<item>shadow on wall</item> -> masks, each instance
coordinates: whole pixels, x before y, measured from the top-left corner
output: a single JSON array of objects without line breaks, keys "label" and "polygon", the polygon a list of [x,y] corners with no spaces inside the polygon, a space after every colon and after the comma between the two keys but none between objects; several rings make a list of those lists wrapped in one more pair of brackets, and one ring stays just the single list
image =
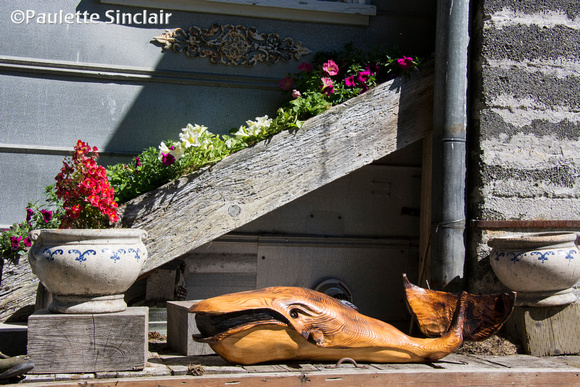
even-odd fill
[{"label": "shadow on wall", "polygon": [[[145,148],[152,146],[157,147],[161,141],[177,138],[181,129],[189,123],[207,126],[211,132],[225,134],[249,120],[266,114],[273,116],[283,100],[277,82],[288,73],[295,73],[300,62],[312,60],[313,54],[309,54],[299,61],[281,62],[274,64],[259,63],[253,67],[217,65],[211,64],[208,58],[189,58],[183,53],[164,51],[160,44],[152,43],[152,39],[165,31],[180,28],[186,29],[194,25],[205,29],[216,23],[224,25],[231,24],[257,27],[259,33],[278,33],[282,38],[289,37],[315,52],[323,50],[338,50],[350,41],[363,48],[373,48],[378,42],[409,41],[409,36],[403,37],[400,17],[392,16],[397,23],[379,26],[371,24],[368,28],[309,23],[298,25],[294,22],[223,15],[217,15],[102,4],[96,0],[81,0],[75,11],[100,14],[102,20],[109,22],[108,15],[116,18],[106,31],[112,36],[99,40],[112,42],[123,41],[118,45],[112,44],[109,49],[115,51],[115,65],[121,65],[103,92],[101,104],[113,120],[112,124],[102,123],[111,130],[103,147],[109,152],[138,153]],[[169,24],[129,24],[120,17],[124,14],[141,14],[145,10],[150,13],[163,14]],[[123,68],[123,63],[135,63],[135,57],[142,57],[143,67],[127,66]],[[331,40],[324,37],[333,36]]]},{"label": "shadow on wall", "polygon": [[[183,53],[164,51],[161,44],[152,42],[153,38],[163,33],[165,29],[188,28],[193,25],[206,28],[216,23],[224,25],[230,23],[256,25],[260,33],[277,31],[271,20],[241,20],[237,17],[218,15],[209,15],[151,8],[125,7],[100,3],[94,0],[81,0],[75,11],[99,14],[102,21],[110,22],[109,16],[116,18],[114,24],[109,26],[109,33],[117,33],[107,40],[123,39],[123,44],[111,46],[112,50],[119,51],[114,64],[121,63],[118,72],[111,76],[111,82],[106,85],[108,89],[101,103],[115,121],[104,147],[108,152],[137,153],[150,146],[157,147],[161,141],[177,138],[181,129],[189,123],[207,126],[211,132],[225,134],[249,120],[266,114],[273,116],[284,99],[277,83],[287,72],[294,72],[299,62],[271,64],[259,63],[254,67],[215,65],[210,63],[209,58],[189,58]],[[121,19],[124,14],[142,14],[145,8],[149,14],[163,14],[169,24],[124,24],[129,21]],[[122,63],[136,63],[130,55],[143,56],[144,67],[129,66],[123,67]],[[159,58],[157,63],[146,63]]]}]

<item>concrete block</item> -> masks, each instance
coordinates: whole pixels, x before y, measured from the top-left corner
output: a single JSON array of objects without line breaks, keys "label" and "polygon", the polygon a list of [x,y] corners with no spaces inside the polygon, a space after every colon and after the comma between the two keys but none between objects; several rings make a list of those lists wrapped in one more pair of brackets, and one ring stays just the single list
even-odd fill
[{"label": "concrete block", "polygon": [[190,300],[186,301],[167,301],[167,342],[169,346],[179,353],[186,356],[199,355],[216,354],[207,344],[194,342],[191,335],[199,333],[195,320],[195,313],[188,313],[188,309],[199,300]]},{"label": "concrete block", "polygon": [[28,324],[28,354],[36,364],[32,373],[40,374],[45,373],[81,373],[107,371],[141,370],[145,367],[148,355],[148,307],[133,307],[117,313],[89,314],[57,314],[44,310],[38,311],[29,317]]}]

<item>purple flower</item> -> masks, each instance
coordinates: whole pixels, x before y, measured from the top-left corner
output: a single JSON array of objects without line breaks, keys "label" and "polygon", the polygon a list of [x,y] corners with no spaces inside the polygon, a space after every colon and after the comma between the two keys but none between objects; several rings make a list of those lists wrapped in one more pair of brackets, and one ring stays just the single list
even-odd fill
[{"label": "purple flower", "polygon": [[345,84],[350,87],[355,87],[356,85],[355,79],[355,75],[352,75],[346,78],[345,79]]},{"label": "purple flower", "polygon": [[31,247],[32,243],[32,242],[29,237],[26,237],[23,242],[24,246],[27,247]]},{"label": "purple flower", "polygon": [[293,87],[293,79],[290,77],[286,77],[281,80],[280,79],[279,86],[284,90],[288,90]]},{"label": "purple flower", "polygon": [[34,213],[33,209],[29,208],[27,208],[27,214],[26,221],[30,226],[30,222]]},{"label": "purple flower", "polygon": [[174,156],[168,153],[168,154],[163,153],[162,156],[162,161],[163,165],[168,166],[170,166],[174,164],[175,162],[176,161]]},{"label": "purple flower", "polygon": [[378,63],[374,62],[372,63],[371,63],[366,66],[366,70],[367,70],[372,74],[376,74],[380,69],[380,67]]},{"label": "purple flower", "polygon": [[136,157],[136,165],[137,167],[141,166],[141,161],[140,157]]},{"label": "purple flower", "polygon": [[413,67],[413,59],[414,58],[402,56],[404,57],[396,60],[400,68],[405,69],[407,69]]},{"label": "purple flower", "polygon": [[11,244],[11,248],[14,250],[16,250],[18,249],[22,238],[20,237],[15,236],[11,236],[10,239]]},{"label": "purple flower", "polygon": [[53,215],[53,211],[47,210],[42,208],[41,213],[43,216],[45,223],[47,223],[52,219]]}]

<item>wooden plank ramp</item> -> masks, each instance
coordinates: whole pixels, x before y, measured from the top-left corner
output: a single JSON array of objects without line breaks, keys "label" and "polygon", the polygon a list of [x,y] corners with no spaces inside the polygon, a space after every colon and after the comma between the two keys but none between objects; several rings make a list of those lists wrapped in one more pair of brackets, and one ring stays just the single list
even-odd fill
[{"label": "wooden plank ramp", "polygon": [[[361,364],[366,368],[358,368],[346,362],[337,367],[327,363],[293,362],[247,366],[232,365],[217,356],[179,356],[166,354],[150,359],[145,370],[136,372],[87,374],[29,375],[24,385],[32,387],[36,385],[51,386],[135,386],[139,387],[158,386],[242,386],[271,385],[284,387],[309,385],[315,386],[498,386],[580,386],[580,356],[541,358],[525,355],[500,356],[452,354],[437,362],[424,364]],[[188,367],[195,370],[198,375],[187,374]]]},{"label": "wooden plank ramp", "polygon": [[121,208],[121,227],[141,227],[150,234],[146,242],[150,256],[142,272],[148,272],[178,257],[300,197],[423,138],[432,128],[433,80],[432,66],[428,65],[412,76],[396,78],[308,120],[300,130],[283,132],[232,155],[209,168],[182,178],[132,200]]}]

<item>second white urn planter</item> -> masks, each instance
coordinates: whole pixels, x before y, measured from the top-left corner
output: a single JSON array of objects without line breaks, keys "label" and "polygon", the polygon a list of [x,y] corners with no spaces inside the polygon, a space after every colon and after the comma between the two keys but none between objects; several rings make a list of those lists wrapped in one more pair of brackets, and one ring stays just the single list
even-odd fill
[{"label": "second white urn planter", "polygon": [[524,306],[552,306],[567,305],[577,300],[573,287],[580,279],[580,252],[576,244],[577,235],[573,233],[524,233],[491,239],[487,244],[493,248],[490,257],[491,266],[500,281],[511,290],[517,292],[517,305]]}]

